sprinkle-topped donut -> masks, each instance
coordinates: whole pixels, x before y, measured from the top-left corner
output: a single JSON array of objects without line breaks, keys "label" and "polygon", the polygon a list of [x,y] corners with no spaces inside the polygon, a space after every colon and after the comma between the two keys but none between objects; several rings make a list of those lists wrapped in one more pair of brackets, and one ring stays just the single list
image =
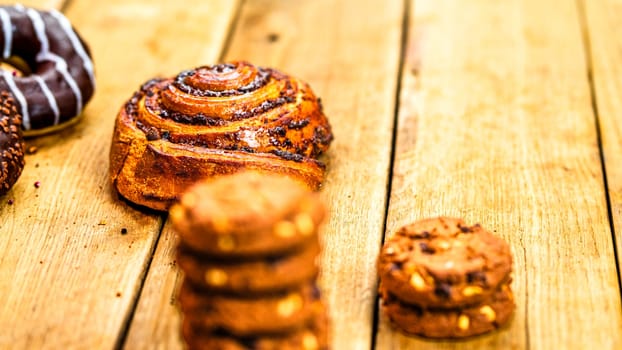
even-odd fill
[{"label": "sprinkle-topped donut", "polygon": [[5,90],[0,93],[0,196],[4,195],[13,185],[21,174],[24,164],[24,142],[21,133],[20,124],[21,126],[21,119],[18,113],[12,96]]},{"label": "sprinkle-topped donut", "polygon": [[80,114],[84,106],[93,95],[95,84],[93,66],[88,48],[73,28],[68,19],[56,10],[40,11],[20,5],[13,6],[0,6],[0,24],[1,28],[0,45],[0,60],[6,61],[18,56],[27,64],[33,73],[19,78],[12,72],[4,70],[0,71],[0,91],[10,91],[15,97],[19,112],[23,117],[22,126],[26,135],[41,134],[67,124]]}]

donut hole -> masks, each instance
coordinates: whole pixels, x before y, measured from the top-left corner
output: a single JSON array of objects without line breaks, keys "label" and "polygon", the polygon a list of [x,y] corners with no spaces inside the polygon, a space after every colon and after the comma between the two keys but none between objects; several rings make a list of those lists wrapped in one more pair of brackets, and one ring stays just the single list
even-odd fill
[{"label": "donut hole", "polygon": [[17,76],[27,76],[32,74],[32,70],[25,60],[17,56],[12,56],[4,60],[0,60],[0,69],[8,71],[12,73]]}]

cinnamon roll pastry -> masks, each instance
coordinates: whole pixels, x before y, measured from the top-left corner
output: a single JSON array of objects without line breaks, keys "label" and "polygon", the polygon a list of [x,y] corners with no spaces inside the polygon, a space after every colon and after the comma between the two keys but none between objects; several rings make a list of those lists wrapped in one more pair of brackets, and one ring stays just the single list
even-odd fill
[{"label": "cinnamon roll pastry", "polygon": [[306,83],[273,69],[257,67],[244,61],[200,67],[182,72],[175,77],[167,79],[154,79],[145,83],[121,109],[117,116],[110,155],[110,175],[113,185],[121,195],[132,202],[158,210],[166,210],[189,185],[202,178],[233,173],[243,169],[271,172],[289,176],[300,181],[313,189],[318,189],[323,179],[325,165],[317,159],[328,147],[333,138],[330,125],[322,110],[321,102]]}]

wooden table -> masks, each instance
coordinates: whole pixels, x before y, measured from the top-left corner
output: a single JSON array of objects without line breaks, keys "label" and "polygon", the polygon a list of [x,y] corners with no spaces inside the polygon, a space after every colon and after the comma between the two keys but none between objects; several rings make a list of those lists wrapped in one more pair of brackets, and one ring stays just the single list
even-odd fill
[{"label": "wooden table", "polygon": [[[174,1],[132,0],[28,0],[25,5],[62,9],[89,44],[94,55],[98,86],[95,97],[86,108],[81,123],[58,134],[27,140],[39,150],[27,158],[27,166],[17,185],[0,202],[0,349],[180,349],[179,316],[173,303],[180,276],[174,257],[175,237],[166,216],[130,206],[113,195],[107,178],[108,154],[116,111],[140,84],[153,76],[171,76],[186,68],[237,58],[276,68],[308,81],[322,99],[336,136],[328,155],[328,173],[322,195],[331,208],[323,254],[321,283],[331,310],[333,349],[622,349],[622,315],[618,253],[622,250],[622,0],[470,0],[375,0],[255,0],[196,0]],[[377,306],[375,260],[383,240],[400,226],[420,218],[437,215],[460,216],[472,223],[479,222],[507,240],[513,249],[515,264],[514,280],[517,308],[510,326],[491,334],[460,342],[435,342],[404,336],[393,330]]]}]

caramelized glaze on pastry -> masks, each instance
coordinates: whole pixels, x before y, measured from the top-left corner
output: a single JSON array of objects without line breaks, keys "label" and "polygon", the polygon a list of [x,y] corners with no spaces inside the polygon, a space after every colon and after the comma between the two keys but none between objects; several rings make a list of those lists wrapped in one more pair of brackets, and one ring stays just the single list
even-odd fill
[{"label": "caramelized glaze on pastry", "polygon": [[122,196],[135,203],[158,210],[166,210],[189,185],[202,178],[237,172],[240,168],[284,174],[302,182],[312,189],[318,189],[322,181],[325,165],[316,159],[326,151],[332,139],[332,132],[319,100],[305,83],[273,69],[257,67],[245,62],[234,62],[200,67],[185,71],[170,79],[154,79],[146,82],[122,108],[117,117],[110,155],[110,176],[114,186]]}]

